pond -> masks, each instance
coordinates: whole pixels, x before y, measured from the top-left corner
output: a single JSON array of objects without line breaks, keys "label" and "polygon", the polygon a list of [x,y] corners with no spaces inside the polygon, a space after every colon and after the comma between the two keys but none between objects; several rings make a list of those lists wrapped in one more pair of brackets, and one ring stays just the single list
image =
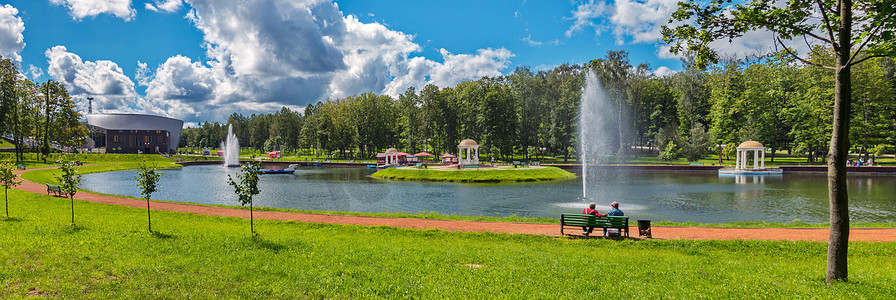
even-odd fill
[{"label": "pond", "polygon": [[[558,217],[562,213],[579,213],[588,204],[576,199],[582,195],[582,180],[547,182],[496,184],[475,184],[391,181],[370,179],[371,170],[364,168],[337,168],[299,167],[295,174],[279,175],[262,175],[259,184],[261,193],[254,198],[254,206],[321,211],[381,212],[401,212],[414,213],[427,211],[468,216],[519,216]],[[598,211],[606,212],[613,201],[620,202],[620,209],[633,219],[666,220],[680,222],[690,221],[708,223],[747,221],[791,222],[796,219],[810,223],[828,222],[828,208],[826,174],[787,174],[776,176],[721,176],[713,172],[631,172],[589,172],[588,193],[598,205]],[[163,170],[159,189],[151,199],[209,204],[239,205],[232,188],[226,183],[228,174],[236,174],[238,169],[219,166],[192,166],[179,169]],[[896,222],[896,176],[849,176],[849,184],[851,221],[856,222]],[[100,193],[141,197],[134,178],[137,171],[120,171],[83,175],[82,188]]]}]

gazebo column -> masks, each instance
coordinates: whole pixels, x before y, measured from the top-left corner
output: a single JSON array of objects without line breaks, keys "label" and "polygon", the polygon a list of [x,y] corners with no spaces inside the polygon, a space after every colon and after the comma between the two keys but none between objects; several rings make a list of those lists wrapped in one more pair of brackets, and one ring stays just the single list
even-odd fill
[{"label": "gazebo column", "polygon": [[738,150],[736,150],[736,156],[735,169],[739,169],[740,167],[740,160],[741,152],[738,148]]},{"label": "gazebo column", "polygon": [[762,152],[762,156],[761,167],[763,169],[765,169],[764,165],[765,155],[765,151],[763,148]]},{"label": "gazebo column", "polygon": [[754,150],[754,164],[753,169],[757,169],[759,166],[759,152],[758,150]]}]

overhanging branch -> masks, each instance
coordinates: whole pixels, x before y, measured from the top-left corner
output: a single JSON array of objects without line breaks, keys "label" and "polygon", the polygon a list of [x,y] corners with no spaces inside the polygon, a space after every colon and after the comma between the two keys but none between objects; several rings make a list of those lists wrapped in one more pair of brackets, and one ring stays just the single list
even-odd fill
[{"label": "overhanging branch", "polygon": [[792,57],[808,65],[810,65],[834,70],[834,68],[820,64],[809,61],[799,56],[790,50],[790,48],[783,44],[783,41],[779,38],[776,37],[776,40],[787,53]]}]

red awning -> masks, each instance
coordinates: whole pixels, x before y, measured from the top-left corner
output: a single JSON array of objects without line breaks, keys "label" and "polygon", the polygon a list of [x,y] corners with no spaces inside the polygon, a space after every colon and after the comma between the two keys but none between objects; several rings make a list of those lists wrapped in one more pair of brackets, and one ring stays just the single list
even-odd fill
[{"label": "red awning", "polygon": [[425,156],[433,156],[435,155],[425,152],[421,152],[416,154],[412,155],[414,156],[418,156],[416,157]]},{"label": "red awning", "polygon": [[446,153],[441,156],[443,158],[454,158],[457,156],[450,154]]},{"label": "red awning", "polygon": [[410,154],[402,152],[398,152],[397,155],[400,156],[406,156],[410,155]]}]

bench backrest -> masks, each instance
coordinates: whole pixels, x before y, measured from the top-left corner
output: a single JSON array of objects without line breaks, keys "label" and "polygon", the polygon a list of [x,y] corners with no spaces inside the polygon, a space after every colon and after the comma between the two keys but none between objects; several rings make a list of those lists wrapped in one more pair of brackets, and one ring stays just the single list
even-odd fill
[{"label": "bench backrest", "polygon": [[593,215],[577,214],[561,214],[561,224],[571,226],[601,227],[618,228],[623,228],[628,226],[628,216],[612,216],[598,217]]}]

